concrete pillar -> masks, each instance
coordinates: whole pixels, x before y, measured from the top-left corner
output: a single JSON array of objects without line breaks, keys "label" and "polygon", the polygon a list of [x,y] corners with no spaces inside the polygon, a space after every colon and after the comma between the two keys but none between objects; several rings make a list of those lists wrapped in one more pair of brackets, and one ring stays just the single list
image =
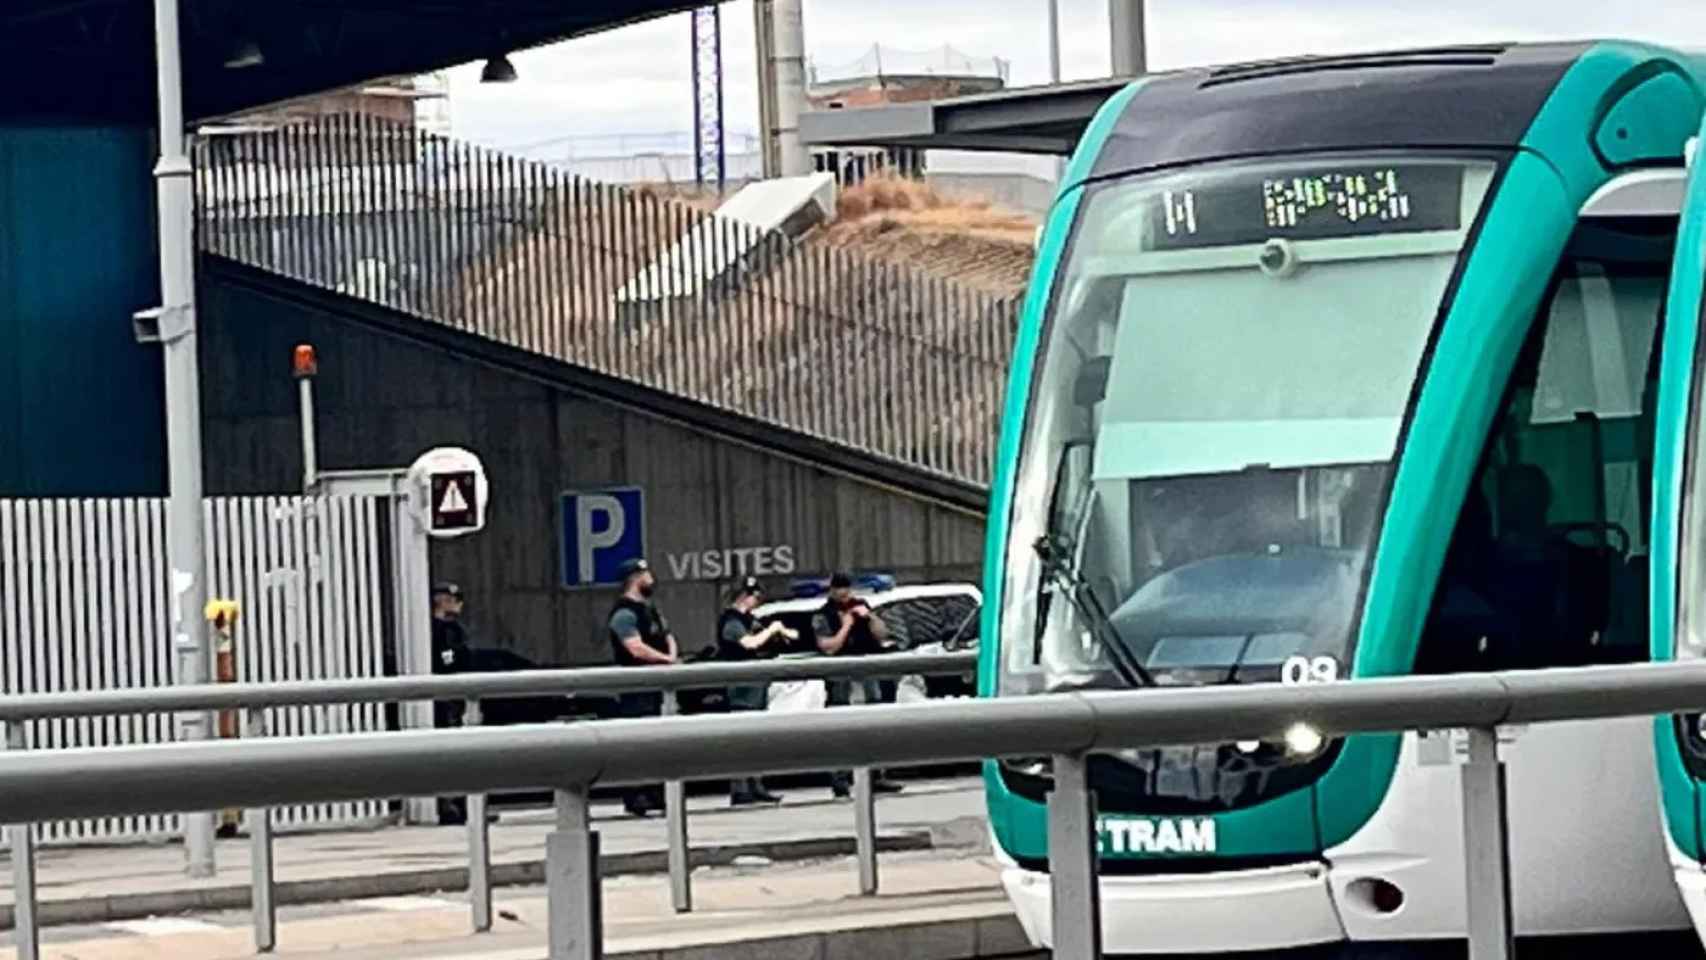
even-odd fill
[{"label": "concrete pillar", "polygon": [[1112,75],[1116,77],[1137,76],[1147,71],[1146,49],[1145,45],[1144,0],[1109,0],[1109,15],[1112,59]]},{"label": "concrete pillar", "polygon": [[811,156],[801,141],[799,131],[799,116],[806,108],[806,86],[802,0],[772,0],[773,44],[773,58],[775,126],[774,134],[779,156],[779,175],[796,176],[812,173]]},{"label": "concrete pillar", "polygon": [[774,21],[773,0],[753,0],[754,28],[759,116],[758,123],[762,178],[769,179],[779,175],[780,165],[776,140],[776,92],[774,50]]},{"label": "concrete pillar", "polygon": [[[1048,0],[1048,26],[1050,83],[1059,84],[1062,78],[1059,0]],[[1054,181],[1057,187],[1064,177],[1066,158],[1058,155],[1053,161],[1053,172]]]}]

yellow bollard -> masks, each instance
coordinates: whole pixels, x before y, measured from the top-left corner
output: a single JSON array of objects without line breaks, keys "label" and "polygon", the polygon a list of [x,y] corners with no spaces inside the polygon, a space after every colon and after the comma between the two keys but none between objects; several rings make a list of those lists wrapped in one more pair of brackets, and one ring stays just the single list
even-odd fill
[{"label": "yellow bollard", "polygon": [[[207,604],[204,614],[216,636],[216,658],[215,671],[216,683],[234,683],[237,679],[233,633],[241,611],[234,600],[212,599]],[[220,739],[235,739],[241,736],[238,710],[224,710],[219,712],[217,730]],[[243,817],[243,811],[235,809],[220,810],[217,830],[220,837],[227,838],[236,836]]]}]

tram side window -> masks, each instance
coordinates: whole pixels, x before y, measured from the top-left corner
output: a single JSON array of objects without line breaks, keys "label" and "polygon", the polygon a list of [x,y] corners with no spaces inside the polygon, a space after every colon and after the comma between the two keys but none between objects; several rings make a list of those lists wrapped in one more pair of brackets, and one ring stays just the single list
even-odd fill
[{"label": "tram side window", "polygon": [[1642,660],[1646,654],[1651,458],[1661,324],[1668,269],[1668,244],[1642,244],[1655,230],[1654,224],[1592,224],[1579,228],[1518,360],[1454,533],[1424,635],[1418,669],[1424,672],[1538,668]]}]

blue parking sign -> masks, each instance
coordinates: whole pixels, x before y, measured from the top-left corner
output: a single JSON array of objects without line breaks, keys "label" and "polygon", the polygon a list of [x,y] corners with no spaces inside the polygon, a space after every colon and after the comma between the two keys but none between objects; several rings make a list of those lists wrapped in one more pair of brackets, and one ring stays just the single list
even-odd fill
[{"label": "blue parking sign", "polygon": [[639,487],[564,492],[561,496],[561,545],[563,586],[572,589],[620,585],[619,567],[625,562],[645,555],[643,495]]}]

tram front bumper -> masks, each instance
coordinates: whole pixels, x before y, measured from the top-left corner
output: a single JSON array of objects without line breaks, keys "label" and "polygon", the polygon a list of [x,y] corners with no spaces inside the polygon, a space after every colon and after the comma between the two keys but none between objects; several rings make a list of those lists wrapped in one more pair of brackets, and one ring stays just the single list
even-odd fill
[{"label": "tram front bumper", "polygon": [[1703,943],[1706,943],[1706,867],[1697,860],[1683,853],[1667,830],[1665,834],[1665,843],[1676,887],[1693,927]]},{"label": "tram front bumper", "polygon": [[[1318,862],[1252,870],[1138,877],[1102,876],[1101,903],[1104,951],[1122,955],[1212,953],[1286,949],[1339,941],[1346,938],[1328,884],[1326,866]],[[1040,948],[1052,945],[1049,875],[1009,865],[1001,873],[1005,889],[1031,942]]]}]

